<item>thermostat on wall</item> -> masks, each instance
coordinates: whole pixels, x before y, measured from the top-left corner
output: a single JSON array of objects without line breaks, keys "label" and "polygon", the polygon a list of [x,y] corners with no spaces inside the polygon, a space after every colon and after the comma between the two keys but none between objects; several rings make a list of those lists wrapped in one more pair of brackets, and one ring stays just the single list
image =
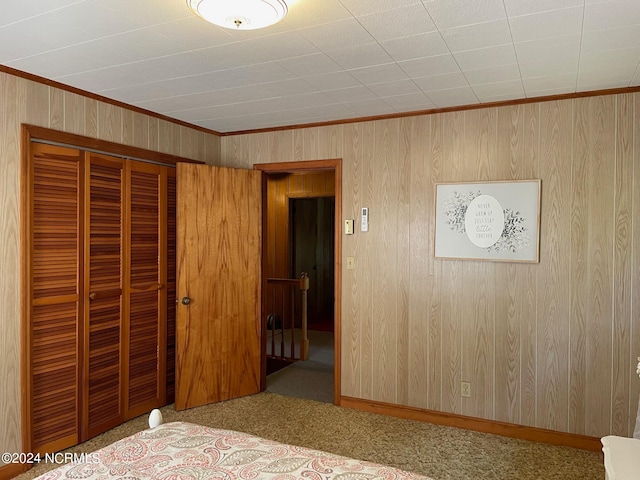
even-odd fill
[{"label": "thermostat on wall", "polygon": [[361,210],[361,231],[363,232],[367,232],[368,230],[368,208],[364,206]]}]

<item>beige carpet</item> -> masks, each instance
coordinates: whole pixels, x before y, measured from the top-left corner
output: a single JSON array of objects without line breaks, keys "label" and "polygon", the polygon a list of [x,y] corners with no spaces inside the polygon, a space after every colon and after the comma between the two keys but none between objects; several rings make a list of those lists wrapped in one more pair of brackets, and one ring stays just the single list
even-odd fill
[{"label": "beige carpet", "polygon": [[[286,443],[305,446],[351,457],[390,465],[429,476],[436,480],[453,479],[522,479],[603,480],[602,454],[561,447],[557,447],[413,421],[394,418],[335,406],[331,404],[279,395],[268,392],[176,413],[171,405],[162,409],[165,422],[179,420],[246,432]],[[145,428],[147,420],[145,416],[130,421],[68,451],[87,453]],[[55,465],[39,465],[16,478],[20,480],[31,479]]]}]

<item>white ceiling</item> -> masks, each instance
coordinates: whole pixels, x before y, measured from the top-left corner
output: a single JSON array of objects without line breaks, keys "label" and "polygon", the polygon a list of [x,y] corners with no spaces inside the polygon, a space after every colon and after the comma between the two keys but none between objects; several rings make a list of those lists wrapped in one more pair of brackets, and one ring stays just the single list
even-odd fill
[{"label": "white ceiling", "polygon": [[236,31],[215,27],[192,15],[183,0],[0,0],[0,64],[18,69],[219,132],[226,132],[320,122],[508,100],[640,85],[640,0],[288,0],[289,13],[283,22],[263,30]]}]

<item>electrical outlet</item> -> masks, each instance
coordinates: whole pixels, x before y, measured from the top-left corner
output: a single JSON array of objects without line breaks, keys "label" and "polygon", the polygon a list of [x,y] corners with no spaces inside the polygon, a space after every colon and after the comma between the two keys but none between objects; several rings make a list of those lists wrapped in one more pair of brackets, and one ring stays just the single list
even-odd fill
[{"label": "electrical outlet", "polygon": [[464,397],[471,397],[471,386],[470,382],[463,382],[465,381],[461,382],[461,396]]}]

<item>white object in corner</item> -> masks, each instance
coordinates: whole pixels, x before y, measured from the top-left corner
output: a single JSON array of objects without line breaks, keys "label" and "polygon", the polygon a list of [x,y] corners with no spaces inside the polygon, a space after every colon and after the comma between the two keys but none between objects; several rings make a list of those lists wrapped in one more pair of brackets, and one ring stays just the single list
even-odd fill
[{"label": "white object in corner", "polygon": [[163,422],[162,414],[160,410],[159,409],[155,409],[150,412],[149,419],[149,426],[150,428],[154,428],[162,424]]},{"label": "white object in corner", "polygon": [[603,446],[602,450],[604,454],[604,463],[607,480],[637,480],[640,469],[640,439],[615,436],[605,436],[601,440]]}]

